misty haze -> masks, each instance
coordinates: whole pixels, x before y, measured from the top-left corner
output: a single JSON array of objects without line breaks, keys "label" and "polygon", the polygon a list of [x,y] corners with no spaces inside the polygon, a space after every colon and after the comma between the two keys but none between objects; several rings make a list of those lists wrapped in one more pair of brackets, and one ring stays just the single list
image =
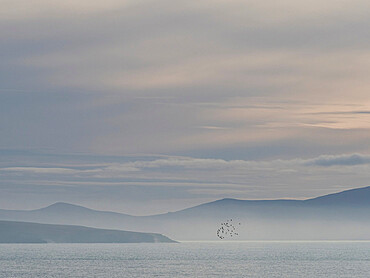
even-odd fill
[{"label": "misty haze", "polygon": [[196,277],[301,278],[368,278],[370,271],[370,15],[370,2],[362,0],[293,1],[219,0],[124,0],[0,0],[0,277],[29,278],[101,277],[106,278]]}]

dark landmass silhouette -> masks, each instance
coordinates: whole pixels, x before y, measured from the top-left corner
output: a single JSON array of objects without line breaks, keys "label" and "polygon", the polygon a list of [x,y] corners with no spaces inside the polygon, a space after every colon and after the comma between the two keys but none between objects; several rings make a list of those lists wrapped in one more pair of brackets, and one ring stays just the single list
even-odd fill
[{"label": "dark landmass silhouette", "polygon": [[0,221],[0,243],[160,243],[173,243],[174,241],[160,234],[148,233],[143,233],[127,231],[114,230],[90,228],[89,227],[69,225],[64,225],[44,224],[24,222],[6,221]]},{"label": "dark landmass silhouette", "polygon": [[204,240],[217,239],[215,232],[219,224],[226,219],[232,218],[242,223],[238,238],[255,240],[276,239],[304,240],[313,239],[331,239],[335,240],[344,239],[350,240],[355,239],[370,239],[370,187],[353,189],[305,200],[241,200],[228,198],[214,201],[174,212],[148,216],[135,216],[112,212],[92,210],[84,207],[65,203],[57,203],[41,209],[27,211],[23,210],[0,210],[0,219],[4,220],[59,224],[81,225],[98,228],[131,230],[143,232],[153,232],[167,235],[176,240]]}]

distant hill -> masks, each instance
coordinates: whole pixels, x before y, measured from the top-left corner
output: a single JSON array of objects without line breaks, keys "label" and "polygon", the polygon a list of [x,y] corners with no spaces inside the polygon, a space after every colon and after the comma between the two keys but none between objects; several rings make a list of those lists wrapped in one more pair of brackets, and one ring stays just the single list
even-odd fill
[{"label": "distant hill", "polygon": [[250,200],[222,199],[174,212],[149,216],[134,216],[118,213],[93,210],[80,206],[64,203],[57,203],[41,209],[27,211],[17,210],[0,210],[0,219],[4,220],[59,224],[85,225],[91,227],[113,229],[131,230],[143,232],[154,232],[164,234],[176,239],[196,240],[207,239],[215,239],[215,230],[221,221],[231,218],[238,219],[243,225],[239,228],[244,230],[240,235],[239,239],[370,239],[370,187],[364,187],[318,197],[306,200]]},{"label": "distant hill", "polygon": [[318,205],[319,204],[323,205],[340,206],[347,206],[366,207],[370,207],[370,186],[366,187],[353,189],[327,195],[322,196],[304,201],[305,203]]},{"label": "distant hill", "polygon": [[[210,217],[217,216],[226,217],[231,212],[235,215],[241,217],[246,216],[254,218],[269,217],[287,218],[292,217],[317,217],[322,218],[326,216],[330,219],[336,218],[340,218],[348,216],[353,219],[367,217],[370,210],[370,186],[368,187],[353,189],[309,199],[303,200],[280,199],[276,200],[243,200],[227,198],[207,203],[172,213],[168,213],[176,217],[180,216],[188,216],[201,215]],[[354,216],[353,212],[357,212]]]},{"label": "distant hill", "polygon": [[[81,206],[60,202],[44,208],[33,210],[4,210],[0,209],[0,220],[22,221],[31,222],[55,224],[61,224],[82,225],[105,228],[106,227],[119,229],[123,227],[119,223],[126,223],[136,218],[134,216],[118,213],[94,210]],[[117,224],[112,227],[112,223],[116,223]]]},{"label": "distant hill", "polygon": [[81,226],[65,225],[59,225],[43,224],[23,222],[5,221],[0,221],[0,243],[148,243],[165,242],[170,243],[175,242],[170,239],[160,234],[146,233],[142,233],[126,231],[90,228]]}]

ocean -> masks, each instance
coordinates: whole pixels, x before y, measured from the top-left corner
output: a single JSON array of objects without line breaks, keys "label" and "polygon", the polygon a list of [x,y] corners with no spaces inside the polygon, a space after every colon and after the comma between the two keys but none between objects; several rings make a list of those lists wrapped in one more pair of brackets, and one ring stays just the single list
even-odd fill
[{"label": "ocean", "polygon": [[122,277],[166,277],[170,278],[181,277],[262,277],[321,278],[339,278],[343,277],[370,278],[370,241],[245,241],[241,242],[233,241],[220,241],[218,242],[183,242],[176,244],[159,243],[155,244],[148,243],[142,244],[0,244],[0,278],[22,277],[26,278],[93,277],[105,277],[109,278]]}]

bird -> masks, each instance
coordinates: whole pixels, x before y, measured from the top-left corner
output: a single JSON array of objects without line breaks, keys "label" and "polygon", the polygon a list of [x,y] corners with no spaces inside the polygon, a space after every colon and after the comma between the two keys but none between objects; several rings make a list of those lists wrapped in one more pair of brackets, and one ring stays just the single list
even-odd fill
[{"label": "bird", "polygon": [[[233,224],[233,219],[231,218],[225,221],[220,223],[220,227],[218,228],[216,233],[218,237],[218,238],[223,239],[227,236],[231,238],[231,237],[238,236],[239,234],[237,231],[236,227]],[[242,223],[238,222],[239,225],[242,225],[240,224]]]}]

